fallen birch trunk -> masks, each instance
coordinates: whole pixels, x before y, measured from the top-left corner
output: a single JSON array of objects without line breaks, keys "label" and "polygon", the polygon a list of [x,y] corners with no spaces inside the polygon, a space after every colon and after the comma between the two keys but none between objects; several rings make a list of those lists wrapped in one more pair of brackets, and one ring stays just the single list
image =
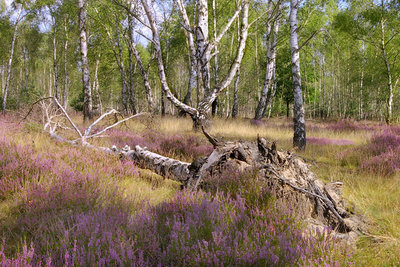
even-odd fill
[{"label": "fallen birch trunk", "polygon": [[[181,182],[182,186],[195,191],[200,188],[207,188],[208,177],[213,176],[218,178],[221,173],[229,167],[242,171],[258,170],[258,178],[253,180],[263,188],[268,190],[279,201],[295,210],[308,224],[311,229],[321,231],[329,227],[333,229],[336,236],[354,243],[360,233],[365,232],[363,228],[365,224],[361,218],[348,208],[345,200],[342,196],[342,183],[332,183],[326,184],[317,178],[306,163],[299,157],[288,151],[278,151],[275,142],[268,142],[263,138],[257,138],[257,142],[240,141],[226,142],[218,141],[203,130],[204,135],[214,147],[211,154],[202,158],[197,158],[191,163],[180,161],[157,154],[139,146],[132,149],[128,146],[120,149],[114,146],[110,148],[97,147],[89,144],[87,140],[101,135],[108,130],[127,120],[134,118],[140,114],[121,120],[93,134],[91,132],[94,126],[107,116],[117,112],[112,110],[103,115],[91,125],[82,133],[70,118],[63,108],[54,97],[50,97],[56,104],[56,112],[52,111],[51,105],[41,104],[47,120],[44,130],[49,132],[50,136],[60,141],[65,142],[119,155],[134,161],[138,167],[150,170],[166,178]],[[60,110],[80,137],[73,141],[65,139],[56,133],[56,129],[62,127],[57,120]]]},{"label": "fallen birch trunk", "polygon": [[278,201],[295,209],[314,231],[322,231],[326,228],[332,228],[336,236],[352,243],[356,240],[360,233],[364,231],[363,220],[351,210],[347,208],[346,202],[342,196],[342,188],[343,184],[339,182],[326,184],[319,180],[302,159],[288,151],[278,151],[274,142],[268,142],[262,138],[258,138],[257,142],[238,141],[234,142],[220,142],[205,133],[210,142],[214,145],[214,150],[209,156],[197,159],[190,163],[180,161],[157,154],[139,146],[131,149],[127,146],[120,150],[115,147],[112,149],[114,153],[118,153],[132,160],[141,168],[149,169],[162,176],[182,183],[182,186],[194,190],[208,186],[206,177],[219,174],[229,166],[242,171],[248,171],[252,168],[257,169],[259,178],[256,182],[260,182],[263,187],[268,188]]}]

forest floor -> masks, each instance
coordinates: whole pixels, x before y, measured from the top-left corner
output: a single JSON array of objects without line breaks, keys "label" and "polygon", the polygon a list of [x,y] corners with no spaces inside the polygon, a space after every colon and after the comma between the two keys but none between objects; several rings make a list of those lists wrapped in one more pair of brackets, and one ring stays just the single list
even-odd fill
[{"label": "forest floor", "polygon": [[[197,249],[202,252],[192,258],[198,263],[205,263],[206,257],[219,257],[222,252],[205,253],[206,245],[198,245],[189,236],[186,245],[193,244],[186,253],[181,245],[172,247],[159,240],[159,248],[146,242],[141,235],[149,238],[159,239],[161,224],[151,226],[150,220],[162,220],[166,226],[177,218],[168,218],[170,210],[183,214],[182,209],[175,210],[177,205],[183,205],[179,199],[192,203],[191,210],[195,206],[198,196],[179,194],[179,184],[162,178],[148,171],[136,168],[132,163],[86,149],[56,142],[44,134],[40,125],[27,122],[17,125],[12,117],[1,118],[0,139],[0,238],[4,239],[0,250],[0,262],[12,265],[34,262],[62,262],[66,264],[103,262],[103,265],[133,261],[132,256],[139,263],[151,265],[155,256],[161,264],[170,263]],[[400,158],[400,128],[372,122],[358,122],[350,120],[324,122],[308,120],[307,125],[307,148],[305,152],[294,152],[308,161],[319,178],[327,182],[340,181],[344,182],[344,196],[355,211],[364,215],[369,223],[369,235],[361,237],[355,248],[350,252],[332,252],[327,262],[332,262],[332,258],[340,257],[333,265],[337,265],[352,262],[359,266],[387,266],[400,264]],[[115,130],[110,131],[107,138],[96,140],[97,145],[109,146],[140,145],[160,154],[189,162],[195,158],[209,153],[212,149],[202,134],[193,132],[190,119],[167,117],[132,121]],[[253,123],[247,119],[230,120],[214,119],[211,134],[226,140],[255,140],[258,134],[268,140],[277,140],[278,149],[290,150],[292,142],[292,123],[284,117]],[[168,240],[172,240],[174,230],[178,237],[186,229],[201,231],[189,223],[188,217],[196,215],[184,213],[186,228],[168,229]],[[239,205],[229,197],[221,202],[222,207],[229,207],[228,211]],[[142,213],[142,206],[155,207],[151,214]],[[100,233],[106,229],[119,238],[104,236]],[[210,210],[214,207],[217,197],[207,201]],[[326,251],[312,252],[313,257],[318,254],[336,250],[329,247]],[[208,223],[219,225],[218,219],[209,219]],[[140,214],[140,219],[131,219],[130,214]],[[308,262],[319,265],[324,261],[317,260]],[[230,215],[220,208],[224,218]],[[222,231],[232,231],[235,227],[231,226]],[[210,192],[199,199],[208,199]],[[122,228],[115,226],[122,224],[130,225]],[[166,259],[165,250],[172,254]],[[96,225],[96,230],[90,229],[91,224]],[[184,258],[188,265],[192,259]],[[77,240],[87,240],[81,245]],[[276,225],[271,225],[274,234]],[[273,264],[289,263],[277,261]],[[222,263],[229,263],[226,257]],[[292,244],[300,244],[295,239]],[[222,262],[214,261],[211,265]]]}]

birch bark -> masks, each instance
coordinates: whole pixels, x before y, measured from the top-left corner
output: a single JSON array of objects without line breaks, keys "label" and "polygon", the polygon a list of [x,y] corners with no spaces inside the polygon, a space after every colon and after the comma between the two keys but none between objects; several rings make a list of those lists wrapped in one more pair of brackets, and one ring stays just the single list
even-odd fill
[{"label": "birch bark", "polygon": [[65,19],[64,24],[65,37],[64,48],[64,82],[63,101],[63,106],[65,110],[67,108],[67,104],[68,86],[68,81],[67,62],[68,44],[68,36],[67,23],[67,19]]},{"label": "birch bark", "polygon": [[88,50],[87,45],[86,22],[86,18],[87,12],[86,7],[87,5],[85,0],[78,0],[79,17],[80,39],[80,46],[82,75],[82,79],[84,95],[83,112],[84,120],[93,120],[92,101],[91,88],[90,84],[89,65],[87,54]]},{"label": "birch bark", "polygon": [[[249,27],[248,20],[249,0],[243,0],[240,6],[231,19],[230,19],[225,27],[213,42],[204,47],[206,45],[204,36],[208,36],[208,29],[200,29],[208,25],[208,21],[205,21],[205,17],[208,17],[206,5],[206,1],[201,0],[198,14],[198,25],[196,29],[197,39],[197,52],[204,51],[205,55],[209,54],[215,47],[229,28],[232,23],[241,11],[241,21],[240,36],[237,50],[235,58],[226,75],[213,89],[208,91],[204,98],[198,103],[198,108],[194,108],[178,100],[172,93],[170,89],[166,78],[160,42],[159,32],[156,23],[154,12],[151,8],[151,0],[141,0],[143,6],[148,19],[153,35],[153,42],[162,89],[168,99],[180,110],[190,114],[194,123],[194,128],[200,129],[202,126],[208,126],[210,121],[208,115],[212,103],[221,92],[228,87],[234,78],[243,58]],[[199,54],[197,54],[198,66],[204,59],[204,54],[201,55],[203,59],[199,59]],[[203,64],[200,72],[209,73],[209,67],[207,72]],[[204,86],[204,80],[207,85],[207,77],[202,77]]]},{"label": "birch bark", "polygon": [[[136,114],[135,98],[134,73],[133,56],[133,52],[129,44],[129,50],[128,48],[129,54],[129,97],[130,107],[132,114]],[[128,12],[128,34],[129,38],[128,42],[131,43],[135,42],[134,41],[133,39],[134,37],[133,16],[130,14],[134,12],[134,5],[133,0],[130,4],[130,12]]]},{"label": "birch bark", "polygon": [[293,109],[294,113],[294,130],[293,145],[301,150],[305,150],[306,144],[305,116],[304,111],[302,91],[301,85],[300,64],[300,59],[298,41],[297,13],[300,2],[300,0],[291,0],[290,5],[290,13],[289,17],[290,25],[290,44],[291,50],[292,72],[293,85],[294,101],[294,105]]},{"label": "birch bark", "polygon": [[272,101],[271,97],[273,96],[272,92],[268,94],[275,74],[276,64],[276,57],[277,37],[280,26],[280,14],[283,6],[282,1],[279,3],[278,14],[279,14],[272,27],[271,12],[272,14],[272,1],[269,2],[269,7],[267,27],[268,42],[267,45],[267,58],[266,73],[260,99],[256,110],[254,120],[261,120],[265,116],[268,105]]}]

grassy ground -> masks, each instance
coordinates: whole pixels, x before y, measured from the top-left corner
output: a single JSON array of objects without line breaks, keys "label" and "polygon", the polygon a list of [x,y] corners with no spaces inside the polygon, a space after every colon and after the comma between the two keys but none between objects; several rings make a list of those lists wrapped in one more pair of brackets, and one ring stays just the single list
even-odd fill
[{"label": "grassy ground", "polygon": [[[388,266],[400,264],[400,207],[400,175],[398,171],[389,176],[360,169],[360,158],[368,157],[368,151],[360,152],[356,149],[365,147],[373,135],[384,130],[384,126],[370,122],[358,123],[349,121],[344,123],[307,121],[307,135],[309,139],[306,152],[295,152],[301,156],[307,158],[313,165],[313,169],[318,177],[326,181],[344,181],[344,196],[356,210],[365,215],[370,224],[369,235],[361,238],[352,257],[358,266]],[[126,124],[117,132],[110,134],[110,138],[96,141],[98,144],[109,145],[116,141],[122,146],[126,140],[135,140],[133,145],[138,144],[150,136],[154,142],[145,144],[161,153],[190,162],[201,151],[208,151],[201,144],[206,142],[202,134],[193,132],[190,118],[161,118],[136,120]],[[111,159],[98,167],[103,175],[109,172],[108,166],[113,165],[112,176],[107,176],[97,184],[103,192],[94,206],[105,206],[119,198],[124,198],[123,205],[134,207],[144,202],[153,206],[171,198],[179,189],[179,185],[144,170],[138,170],[134,177],[118,169],[118,159]],[[252,123],[247,119],[233,120],[214,119],[211,134],[226,140],[233,139],[255,140],[258,135],[278,142],[278,149],[291,149],[292,137],[291,121],[284,119],[274,119],[261,123]],[[34,123],[17,126],[6,121],[2,121],[3,126],[2,135],[12,135],[13,142],[23,145],[29,144],[38,156],[43,153],[62,154],[67,149],[71,149],[69,153],[80,153],[77,148],[71,148],[67,145],[56,143],[41,132],[40,126]],[[27,196],[22,193],[0,200],[0,224],[3,237],[20,238],[14,231],[16,214],[26,204],[22,199]],[[195,137],[188,142],[196,142],[198,150],[182,153],[173,148],[181,136]],[[80,164],[85,164],[78,159],[66,162],[74,171],[83,172],[84,168],[79,169]],[[95,162],[103,161],[102,156],[91,155],[89,159]],[[160,141],[161,136],[176,136],[180,137]],[[20,245],[19,241],[13,245],[7,244],[15,250]],[[133,135],[126,138],[125,131]],[[106,194],[110,199],[104,200]],[[52,178],[44,176],[44,180]],[[115,186],[118,191],[112,191]],[[88,151],[85,153],[94,154]]]},{"label": "grassy ground", "polygon": [[[307,137],[315,138],[352,141],[353,145],[317,144],[308,143],[306,152],[295,152],[314,162],[313,169],[318,177],[326,181],[343,181],[345,198],[355,207],[357,211],[365,215],[370,224],[369,231],[371,235],[362,237],[354,254],[354,260],[358,266],[385,266],[400,265],[400,173],[388,176],[363,171],[353,162],[347,163],[341,157],[344,151],[365,145],[373,134],[380,131],[381,125],[365,121],[363,125],[375,126],[368,130],[349,128],[332,130],[328,123],[316,121],[308,121]],[[292,139],[291,121],[286,119],[273,119],[262,125],[251,124],[249,120],[230,120],[214,119],[211,134],[226,139],[234,139],[255,140],[259,135],[278,142],[278,146],[282,149],[291,149]],[[162,132],[170,134],[178,133],[193,134],[191,130],[191,123],[189,119],[166,118],[157,122]],[[132,128],[136,127],[134,122]]]}]

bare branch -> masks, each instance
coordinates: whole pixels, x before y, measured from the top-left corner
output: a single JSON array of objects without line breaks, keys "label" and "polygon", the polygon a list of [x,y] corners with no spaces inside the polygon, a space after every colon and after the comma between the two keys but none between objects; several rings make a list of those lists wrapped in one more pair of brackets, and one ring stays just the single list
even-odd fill
[{"label": "bare branch", "polygon": [[[36,105],[36,104],[48,99],[52,99],[56,104],[58,107],[62,112],[77,133],[82,138],[83,136],[79,129],[78,128],[73,122],[63,107],[59,102],[54,96],[49,96],[51,97],[45,97],[38,100],[34,102],[31,106],[31,108],[28,113],[20,122],[20,123],[24,120],[29,116],[33,109],[33,106]],[[48,112],[46,112],[46,116],[49,121],[51,120],[51,119],[48,114]]]},{"label": "bare branch", "polygon": [[206,132],[203,126],[202,125],[202,130],[204,135],[205,135],[208,140],[214,147],[215,148],[221,144],[213,137]]},{"label": "bare branch", "polygon": [[194,34],[194,31],[186,26],[184,23],[180,22],[180,25],[187,31],[192,34]]},{"label": "bare branch", "polygon": [[299,48],[298,47],[298,51],[299,51],[313,39],[318,33],[322,31],[323,30],[317,30],[319,31],[314,31],[310,37],[309,35],[309,38],[301,44]]},{"label": "bare branch", "polygon": [[[130,116],[131,117],[126,118],[115,123],[96,133],[92,135],[86,136],[84,137],[87,139],[99,136],[100,135],[112,128],[113,128],[122,123],[129,120],[140,116],[146,115],[149,113],[138,113],[138,114]],[[111,112],[110,114],[112,114]]]},{"label": "bare branch", "polygon": [[118,112],[114,109],[113,109],[108,112],[103,114],[94,122],[89,126],[85,132],[84,136],[89,136],[90,133],[93,127],[103,119],[107,116]]},{"label": "bare branch", "polygon": [[223,37],[224,36],[240,13],[242,9],[242,5],[239,5],[237,9],[226,25],[221,32],[213,41],[208,47],[207,49],[208,51],[212,51],[218,44]]},{"label": "bare branch", "polygon": [[154,41],[139,31],[135,30],[136,34],[137,33],[149,41],[149,42],[154,43]]},{"label": "bare branch", "polygon": [[146,23],[136,14],[130,10],[130,8],[119,1],[117,0],[112,0],[115,4],[123,8],[131,15],[143,25],[148,28],[151,29],[151,27]]}]

